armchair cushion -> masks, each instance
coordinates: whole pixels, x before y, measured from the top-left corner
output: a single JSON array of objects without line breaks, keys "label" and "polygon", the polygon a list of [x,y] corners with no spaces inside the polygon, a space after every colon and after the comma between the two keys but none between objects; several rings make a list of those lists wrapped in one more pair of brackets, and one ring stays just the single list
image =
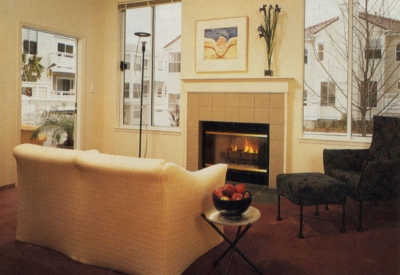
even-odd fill
[{"label": "armchair cushion", "polygon": [[326,174],[334,178],[347,184],[347,192],[349,196],[353,198],[356,197],[359,183],[360,181],[361,175],[361,171],[350,170],[338,169],[331,169],[328,174],[327,172]]},{"label": "armchair cushion", "polygon": [[363,162],[373,160],[373,156],[370,153],[368,149],[325,149],[323,152],[323,157],[324,167],[326,172],[332,169],[339,169],[355,171],[360,171],[361,173]]},{"label": "armchair cushion", "polygon": [[374,124],[373,135],[371,144],[370,148],[370,152],[376,159],[383,160],[394,158],[400,159],[400,117],[390,117],[374,116]]},{"label": "armchair cushion", "polygon": [[360,180],[358,188],[358,196],[354,196],[354,198],[359,201],[372,201],[387,200],[400,197],[400,159],[392,159],[388,160],[377,160],[364,163],[363,171]]}]

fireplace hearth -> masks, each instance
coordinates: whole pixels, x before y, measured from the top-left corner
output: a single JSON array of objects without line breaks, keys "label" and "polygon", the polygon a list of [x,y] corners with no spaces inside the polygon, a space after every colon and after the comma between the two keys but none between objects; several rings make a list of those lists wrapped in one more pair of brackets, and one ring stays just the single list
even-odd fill
[{"label": "fireplace hearth", "polygon": [[202,167],[206,167],[218,163],[224,163],[228,164],[227,180],[229,181],[268,185],[269,155],[269,124],[251,123],[223,122],[207,121],[200,121],[201,145],[200,151],[201,157]]}]

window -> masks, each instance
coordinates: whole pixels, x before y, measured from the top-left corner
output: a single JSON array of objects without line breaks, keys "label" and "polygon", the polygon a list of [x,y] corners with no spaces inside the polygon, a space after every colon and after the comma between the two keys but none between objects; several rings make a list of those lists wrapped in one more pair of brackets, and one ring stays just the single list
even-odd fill
[{"label": "window", "polygon": [[74,89],[74,80],[72,79],[66,79],[58,78],[56,82],[56,91],[69,91]]},{"label": "window", "polygon": [[141,71],[142,65],[141,67],[142,60],[140,56],[136,55],[134,57],[134,70],[137,71]]},{"label": "window", "polygon": [[62,56],[68,58],[73,58],[74,56],[74,47],[71,45],[70,45],[63,43],[58,43],[57,46],[58,56]]},{"label": "window", "polygon": [[23,52],[27,54],[33,54],[31,55],[37,54],[37,47],[38,35],[38,31],[30,29],[24,28],[23,29]]},{"label": "window", "polygon": [[170,53],[169,57],[169,72],[171,73],[175,73],[180,72],[181,54],[180,52],[176,52],[174,53]]},{"label": "window", "polygon": [[[59,111],[68,115],[63,118],[70,118],[74,120],[77,109],[76,100],[77,90],[75,84],[77,73],[76,67],[77,57],[73,52],[77,44],[77,39],[60,34],[52,33],[48,31],[36,30],[26,27],[22,27],[21,45],[22,51],[21,86],[22,90],[21,97],[21,125],[40,126],[43,122],[42,112],[53,111]],[[53,146],[51,137],[44,144],[46,146]],[[49,138],[53,135],[53,129],[49,129],[46,134]],[[66,137],[65,133],[61,133],[61,138],[60,142],[63,143]],[[67,53],[70,57],[63,59]],[[66,41],[66,43],[60,42],[58,41]]]},{"label": "window", "polygon": [[354,137],[369,137],[372,133],[372,119],[373,115],[400,116],[400,91],[397,86],[400,81],[400,41],[399,37],[400,21],[400,1],[396,0],[365,0],[361,1],[351,0],[336,1],[314,0],[305,2],[305,51],[315,53],[316,58],[304,58],[304,89],[308,92],[307,104],[303,104],[303,134],[312,138],[314,133],[318,132],[318,137],[329,136],[339,139],[347,140]]},{"label": "window", "polygon": [[[141,90],[141,85],[137,83],[134,83],[133,86],[133,98],[137,98],[138,99],[140,98]],[[143,97],[146,98],[148,97],[148,90],[149,88],[147,83],[144,83],[143,86]]]},{"label": "window", "polygon": [[308,49],[306,46],[304,49],[304,64],[307,64],[308,62]]},{"label": "window", "polygon": [[331,82],[321,82],[321,100],[320,105],[323,106],[335,106],[335,84]]},{"label": "window", "polygon": [[371,39],[369,46],[369,47],[366,51],[366,59],[378,59],[382,58],[382,54],[380,44],[380,39]]},{"label": "window", "polygon": [[158,87],[157,90],[157,95],[158,97],[162,97],[162,87]]},{"label": "window", "polygon": [[324,44],[320,43],[318,45],[318,60],[323,61],[324,59]]},{"label": "window", "polygon": [[[180,92],[180,85],[181,41],[180,37],[181,33],[181,2],[169,4],[134,8],[125,10],[125,4],[121,4],[119,8],[122,10],[123,21],[125,21],[123,33],[125,46],[122,55],[127,63],[127,56],[130,55],[133,57],[132,65],[133,71],[128,70],[124,70],[123,77],[123,83],[129,83],[133,93],[128,93],[125,85],[122,98],[121,125],[139,125],[140,119],[141,90],[143,89],[143,97],[142,120],[143,125],[163,127],[176,127],[180,124],[171,125],[171,116],[168,99],[170,95],[179,96]],[[150,33],[150,36],[144,37],[140,37],[133,34],[140,32]],[[143,42],[144,44],[144,57],[143,54]]]},{"label": "window", "polygon": [[131,83],[124,83],[124,98],[129,98],[130,84]]},{"label": "window", "polygon": [[369,81],[366,86],[364,83],[361,83],[360,94],[360,101],[365,100],[365,105],[369,108],[373,107],[377,107],[377,86],[378,82],[376,81]]},{"label": "window", "polygon": [[128,54],[126,54],[125,57],[125,68],[126,70],[130,70],[130,57],[132,57]]}]

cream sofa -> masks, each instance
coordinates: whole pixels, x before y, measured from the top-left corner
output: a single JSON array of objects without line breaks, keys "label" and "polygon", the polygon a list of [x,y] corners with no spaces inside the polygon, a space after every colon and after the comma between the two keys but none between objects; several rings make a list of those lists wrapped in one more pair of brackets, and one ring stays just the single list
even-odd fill
[{"label": "cream sofa", "polygon": [[220,243],[222,239],[201,217],[201,213],[212,206],[211,194],[213,189],[224,184],[227,167],[225,164],[219,164],[194,172],[190,172],[172,163],[159,159],[142,159],[131,157],[103,154],[95,150],[85,151],[52,148],[29,144],[17,145],[13,152],[17,162],[19,200],[16,239],[22,242],[43,246],[60,252],[78,262],[120,271],[130,274],[180,274],[197,258]]}]

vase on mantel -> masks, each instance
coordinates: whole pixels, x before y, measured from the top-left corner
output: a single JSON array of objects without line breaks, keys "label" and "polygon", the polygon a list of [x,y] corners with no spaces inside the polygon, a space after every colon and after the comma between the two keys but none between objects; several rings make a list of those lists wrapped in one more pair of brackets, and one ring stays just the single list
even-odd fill
[{"label": "vase on mantel", "polygon": [[272,76],[274,75],[274,71],[272,70],[273,66],[272,66],[273,64],[271,60],[267,60],[267,64],[266,64],[268,69],[266,70],[264,70],[264,76]]},{"label": "vase on mantel", "polygon": [[269,69],[268,70],[264,70],[264,76],[273,76],[274,71]]}]

